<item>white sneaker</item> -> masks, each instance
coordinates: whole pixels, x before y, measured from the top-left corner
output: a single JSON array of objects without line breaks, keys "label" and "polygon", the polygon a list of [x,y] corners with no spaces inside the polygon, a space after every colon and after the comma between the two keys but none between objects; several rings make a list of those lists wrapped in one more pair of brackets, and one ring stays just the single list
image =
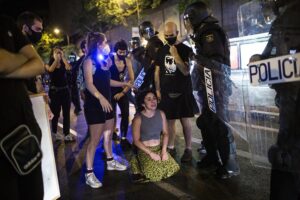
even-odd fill
[{"label": "white sneaker", "polygon": [[70,133],[64,137],[65,141],[75,141],[76,137],[76,136]]},{"label": "white sneaker", "polygon": [[55,133],[57,134],[54,134],[55,139],[58,140],[64,140],[65,136],[64,135],[60,133]]},{"label": "white sneaker", "polygon": [[127,166],[124,165],[115,160],[111,160],[113,161],[107,161],[107,170],[111,170],[110,171],[112,170],[123,171],[127,169]]},{"label": "white sneaker", "polygon": [[86,184],[93,188],[98,188],[102,187],[102,183],[98,180],[94,173],[86,173],[85,176],[86,180]]}]

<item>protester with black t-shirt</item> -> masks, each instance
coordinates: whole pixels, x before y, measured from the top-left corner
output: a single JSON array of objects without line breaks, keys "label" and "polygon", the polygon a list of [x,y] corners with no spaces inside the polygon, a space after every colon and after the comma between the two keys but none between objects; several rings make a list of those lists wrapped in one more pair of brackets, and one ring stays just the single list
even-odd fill
[{"label": "protester with black t-shirt", "polygon": [[[119,40],[115,45],[114,50],[116,54],[111,57],[112,62],[112,66],[110,67],[111,77],[112,80],[123,82],[129,82],[132,84],[134,81],[134,75],[131,61],[127,56],[126,58],[128,48],[126,42],[123,40]],[[112,106],[116,114],[116,107],[117,103],[121,112],[121,121],[120,125],[121,137],[121,146],[125,149],[131,146],[127,139],[127,134],[129,122],[129,100],[127,94],[130,90],[130,87],[111,87],[112,97]],[[128,78],[128,80],[124,79]]]},{"label": "protester with black t-shirt", "polygon": [[[19,28],[32,44],[35,45],[39,42],[42,36],[43,26],[43,22],[41,18],[37,15],[34,13],[27,11],[25,11],[18,16],[17,23]],[[48,117],[50,120],[53,118],[53,114],[50,109],[48,103],[48,97],[45,93],[45,90],[43,86],[42,80],[42,76],[40,75],[26,80],[26,84],[28,93],[30,94],[34,94],[43,93],[47,108],[48,113]]]},{"label": "protester with black t-shirt", "polygon": [[[52,49],[51,57],[49,62],[49,66],[46,67],[49,73],[51,81],[49,91],[50,103],[50,107],[54,115],[54,116],[51,122],[52,128],[52,132],[57,140],[75,141],[75,136],[70,133],[70,114],[71,98],[66,76],[67,71],[71,70],[71,65],[67,61],[64,55],[63,51],[60,47],[56,47]],[[63,110],[63,134],[57,132],[57,127],[61,109]]]},{"label": "protester with black t-shirt", "polygon": [[172,22],[165,23],[164,37],[167,42],[157,53],[157,58],[155,62],[155,83],[156,93],[160,102],[159,108],[164,111],[168,120],[169,132],[170,137],[168,147],[169,152],[174,156],[176,152],[174,145],[176,133],[175,124],[176,119],[180,119],[181,125],[182,125],[186,148],[180,162],[188,162],[192,160],[191,141],[192,134],[191,129],[191,119],[194,115],[196,106],[196,103],[192,93],[191,76],[190,78],[188,63],[189,55],[193,52],[190,48],[177,40],[178,31],[176,24]]},{"label": "protester with black t-shirt", "polygon": [[[17,23],[19,27],[22,32],[29,40],[34,45],[41,39],[43,27],[43,22],[41,18],[37,15],[31,12],[26,11],[22,13],[18,16]],[[36,76],[32,78],[26,80],[26,85],[29,92],[34,94],[39,93],[37,86],[38,80]]]},{"label": "protester with black t-shirt", "polygon": [[[33,77],[44,72],[43,62],[29,42],[11,19],[0,15],[0,90],[1,94],[0,103],[0,119],[1,123],[0,130],[0,140],[1,140],[21,124],[26,124],[34,135],[38,138],[40,143],[41,137],[41,131],[34,116],[31,102],[28,96],[24,82],[24,79]],[[3,181],[1,188],[1,199],[18,200],[22,199],[27,200],[39,200],[43,199],[43,182],[42,178],[41,165],[36,168],[29,174],[25,176],[22,176],[18,174],[10,163],[0,151],[0,176]]]}]

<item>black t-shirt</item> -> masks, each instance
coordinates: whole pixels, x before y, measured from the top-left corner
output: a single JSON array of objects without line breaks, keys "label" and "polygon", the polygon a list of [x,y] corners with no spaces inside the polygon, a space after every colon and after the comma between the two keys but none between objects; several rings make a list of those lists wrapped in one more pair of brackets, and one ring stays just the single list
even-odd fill
[{"label": "black t-shirt", "polygon": [[[93,84],[100,93],[110,102],[111,102],[111,96],[110,83],[111,75],[110,70],[106,70],[102,69],[101,65],[97,60],[93,59],[92,58],[93,64]],[[86,109],[102,109],[102,108],[98,99],[86,88],[85,90],[85,94],[86,98],[85,101],[85,105],[84,105]]]},{"label": "black t-shirt", "polygon": [[[111,79],[117,81],[123,82],[125,81],[125,77],[127,68],[126,59],[123,60],[124,64],[124,67],[122,71],[119,71],[116,65],[115,61],[115,57],[113,56],[111,57],[112,63],[112,65],[109,70],[110,70],[111,75]],[[118,93],[122,92],[123,88],[121,87],[111,87],[112,96],[113,95],[114,95]]]},{"label": "black t-shirt", "polygon": [[[155,65],[160,67],[160,85],[162,93],[186,93],[191,92],[191,79],[190,75],[186,76],[180,71],[176,65],[176,63],[174,57],[170,55],[169,49],[170,49],[169,45],[164,45],[157,53],[157,57],[155,61]],[[188,63],[189,59],[189,57],[192,52],[191,48],[190,48],[182,43],[180,43],[174,46],[177,48],[178,53],[182,60],[186,63]]]},{"label": "black t-shirt", "polygon": [[[28,96],[24,80],[20,79],[8,79],[0,78],[0,91],[1,95],[0,102],[0,120],[1,124],[0,129],[0,138],[7,134],[19,125],[24,124],[24,123],[29,125],[36,124],[36,121],[33,114],[31,102]],[[26,37],[22,33],[18,28],[12,19],[4,16],[0,16],[0,48],[4,49],[13,53],[17,53],[26,45],[30,44]]]},{"label": "black t-shirt", "polygon": [[[50,77],[51,81],[51,84],[49,85],[56,87],[64,87],[68,85],[67,78],[67,70],[65,69],[65,65],[61,60],[60,65],[62,65],[58,68],[54,68],[56,69],[52,72],[49,72]],[[51,60],[50,58],[49,65],[51,65],[54,61],[53,57]]]}]

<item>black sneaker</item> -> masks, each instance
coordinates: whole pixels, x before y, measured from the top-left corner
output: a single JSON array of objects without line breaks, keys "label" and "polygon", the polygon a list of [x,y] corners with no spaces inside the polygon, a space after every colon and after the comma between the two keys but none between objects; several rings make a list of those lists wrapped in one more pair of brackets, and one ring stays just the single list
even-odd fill
[{"label": "black sneaker", "polygon": [[144,175],[140,174],[131,174],[132,182],[135,183],[143,183],[145,180],[146,179]]},{"label": "black sneaker", "polygon": [[216,177],[219,179],[227,179],[231,177],[230,175],[224,166],[220,166],[216,171]]},{"label": "black sneaker", "polygon": [[200,169],[215,169],[217,168],[217,164],[213,161],[207,156],[204,156],[201,160],[197,162],[197,167]]},{"label": "black sneaker", "polygon": [[172,148],[171,150],[171,148],[167,148],[168,153],[174,158],[175,157],[177,153],[176,148]]},{"label": "black sneaker", "polygon": [[123,150],[127,150],[131,149],[132,144],[126,139],[121,139],[121,142],[120,143]]},{"label": "black sneaker", "polygon": [[207,154],[207,152],[205,146],[201,143],[199,148],[196,150],[201,154]]},{"label": "black sneaker", "polygon": [[120,141],[120,137],[118,136],[116,132],[113,132],[112,139],[114,141]]},{"label": "black sneaker", "polygon": [[187,162],[191,162],[192,160],[192,150],[190,149],[185,149],[183,156],[181,158],[181,162],[184,162],[182,163]]}]

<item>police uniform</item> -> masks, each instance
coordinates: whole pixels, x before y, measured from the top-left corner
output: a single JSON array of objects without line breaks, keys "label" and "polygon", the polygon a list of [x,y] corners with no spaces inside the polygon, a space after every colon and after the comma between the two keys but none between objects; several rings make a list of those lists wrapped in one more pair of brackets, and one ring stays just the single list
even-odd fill
[{"label": "police uniform", "polygon": [[[275,84],[271,86],[276,90],[276,95],[275,99],[276,103],[279,108],[279,118],[280,126],[276,144],[271,147],[269,151],[269,159],[272,164],[271,181],[271,185],[270,200],[299,200],[300,198],[300,125],[299,121],[300,117],[300,82],[291,82],[289,83],[285,83]],[[300,26],[299,22],[300,14],[300,1],[287,1],[285,6],[286,10],[276,18],[271,27],[270,31],[271,37],[262,55],[262,59],[272,57],[286,55],[295,52],[300,53]]]},{"label": "police uniform", "polygon": [[[224,169],[229,158],[230,148],[230,144],[228,136],[229,130],[225,124],[228,120],[228,98],[230,94],[230,86],[227,85],[228,80],[226,80],[230,74],[230,72],[226,75],[222,68],[222,64],[230,65],[228,41],[226,35],[222,29],[217,23],[217,19],[208,23],[204,23],[197,28],[195,32],[195,46],[197,53],[196,58],[197,64],[200,69],[200,74],[203,92],[202,96],[203,100],[202,114],[197,120],[197,124],[201,131],[205,148],[207,149],[206,161],[208,160],[215,165],[219,166],[219,155],[222,162],[220,167],[221,173],[226,173]],[[205,83],[205,76],[203,67],[208,67],[211,69],[213,78],[213,84],[216,113],[212,112],[209,106],[207,96],[207,91]],[[218,63],[220,64],[214,64],[213,62]],[[226,70],[230,70],[230,68]]]}]

